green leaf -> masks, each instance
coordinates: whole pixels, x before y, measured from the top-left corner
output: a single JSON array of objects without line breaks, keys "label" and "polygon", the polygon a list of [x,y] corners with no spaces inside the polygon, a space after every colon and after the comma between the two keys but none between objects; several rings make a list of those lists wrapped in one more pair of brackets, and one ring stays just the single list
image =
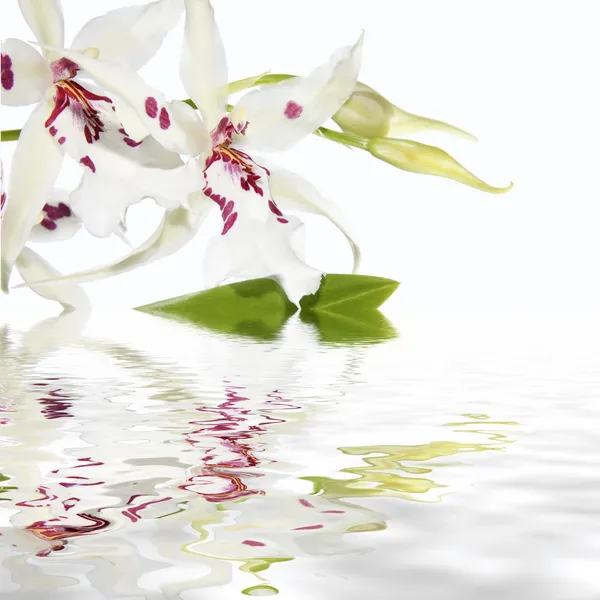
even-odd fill
[{"label": "green leaf", "polygon": [[393,280],[373,276],[350,274],[329,274],[324,277],[322,284],[316,294],[302,298],[300,304],[303,312],[309,311],[316,312],[341,313],[345,314],[349,312],[360,317],[360,311],[372,311],[378,308],[390,297],[400,284]]},{"label": "green leaf", "polygon": [[222,286],[140,307],[137,310],[194,323],[218,332],[265,340],[274,339],[285,322],[297,309],[287,298],[279,284],[272,279],[262,278]]},{"label": "green leaf", "polygon": [[[222,286],[140,307],[137,310],[197,324],[217,332],[266,340],[275,339],[282,326],[298,309],[287,298],[281,286],[274,279],[262,278]],[[323,341],[378,341],[395,337],[395,331],[389,322],[376,310],[393,292],[398,286],[398,282],[378,277],[358,275],[330,274],[325,276],[318,292],[301,300],[302,319],[315,325]]]},{"label": "green leaf", "polygon": [[313,325],[317,331],[322,342],[331,343],[360,344],[374,344],[397,337],[398,333],[389,320],[377,310],[366,310],[359,313],[335,313],[303,311],[300,316],[302,321]]}]

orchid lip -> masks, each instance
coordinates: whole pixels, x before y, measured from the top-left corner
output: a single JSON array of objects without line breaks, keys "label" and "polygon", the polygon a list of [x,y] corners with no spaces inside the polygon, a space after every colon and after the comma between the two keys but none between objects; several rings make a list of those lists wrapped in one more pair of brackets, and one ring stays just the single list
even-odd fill
[{"label": "orchid lip", "polygon": [[[69,110],[74,117],[80,122],[82,131],[85,136],[87,143],[91,144],[99,140],[101,135],[104,131],[104,124],[100,117],[99,112],[92,103],[101,102],[112,105],[112,100],[108,97],[98,95],[90,91],[75,81],[64,79],[55,84],[54,108],[44,124],[52,136],[56,136],[58,130],[55,125],[58,118],[65,110]],[[59,136],[57,140],[59,144],[65,143],[64,136]]]}]

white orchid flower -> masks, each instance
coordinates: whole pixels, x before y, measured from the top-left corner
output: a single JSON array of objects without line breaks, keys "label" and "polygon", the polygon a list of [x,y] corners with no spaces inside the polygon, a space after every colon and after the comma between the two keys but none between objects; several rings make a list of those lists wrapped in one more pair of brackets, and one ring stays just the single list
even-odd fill
[{"label": "white orchid flower", "polygon": [[[63,46],[64,34],[63,15],[58,0],[19,0],[21,11],[43,50],[43,56],[32,46],[18,39],[3,40],[1,50],[1,99],[3,105],[18,106],[38,103],[22,131],[12,166],[8,202],[4,210],[1,270],[2,290],[7,291],[11,270],[54,185],[65,152],[82,165],[84,176],[81,186],[72,199],[72,206],[91,233],[103,238],[119,228],[126,208],[146,195],[149,189],[156,187],[155,201],[174,209],[173,196],[160,196],[161,185],[153,186],[152,175],[157,170],[150,170],[126,189],[122,180],[130,176],[130,162],[170,169],[181,165],[180,157],[167,152],[153,140],[143,140],[147,133],[139,121],[118,99],[94,88],[81,77],[85,75],[80,64],[66,57],[59,48]],[[183,0],[158,0],[148,4],[113,10],[88,22],[74,38],[72,48],[92,56],[102,56],[104,60],[125,66],[134,73],[155,54],[169,30],[175,25],[183,9]],[[112,187],[108,182],[109,175],[113,178]]]},{"label": "white orchid flower", "polygon": [[299,77],[247,93],[227,116],[227,69],[224,49],[209,0],[186,0],[185,40],[181,64],[181,75],[185,88],[198,108],[202,118],[195,112],[185,112],[180,105],[166,102],[160,94],[124,70],[92,57],[66,53],[67,58],[78,62],[99,84],[116,93],[133,108],[152,136],[170,149],[180,146],[178,136],[181,129],[197,131],[197,144],[188,155],[195,157],[203,173],[194,196],[190,197],[190,212],[181,209],[167,213],[155,235],[130,256],[111,266],[66,277],[61,281],[85,281],[124,272],[177,251],[193,237],[211,206],[219,208],[223,223],[220,235],[211,240],[204,265],[207,286],[212,286],[233,277],[276,276],[290,299],[297,303],[302,296],[316,292],[323,273],[307,265],[298,256],[296,238],[302,224],[297,218],[283,213],[288,209],[298,209],[326,216],[339,227],[351,243],[356,271],[359,259],[358,249],[333,204],[324,200],[313,186],[298,176],[276,169],[267,170],[262,161],[247,151],[283,151],[295,145],[329,119],[344,104],[355,88],[360,64],[362,37],[354,46],[341,48],[323,65],[306,77]]}]

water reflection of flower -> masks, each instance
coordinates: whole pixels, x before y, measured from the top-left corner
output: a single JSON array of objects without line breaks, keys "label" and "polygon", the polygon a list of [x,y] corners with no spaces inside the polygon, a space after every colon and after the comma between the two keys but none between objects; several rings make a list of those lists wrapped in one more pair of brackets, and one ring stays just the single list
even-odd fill
[{"label": "water reflection of flower", "polygon": [[[444,491],[433,479],[418,476],[431,471],[423,462],[435,457],[502,448],[509,440],[488,438],[482,443],[437,442],[423,446],[377,446],[341,449],[345,454],[364,457],[365,466],[345,469],[345,478],[305,477],[305,488],[289,487],[298,465],[277,462],[272,454],[286,432],[304,430],[320,403],[302,396],[302,368],[311,373],[309,356],[323,360],[311,339],[283,336],[292,347],[301,349],[307,356],[262,344],[230,342],[187,328],[186,335],[201,339],[204,361],[198,371],[121,345],[83,338],[76,342],[89,354],[110,357],[113,372],[96,383],[81,380],[76,403],[65,387],[77,387],[72,379],[45,381],[44,394],[52,403],[39,402],[39,394],[26,394],[12,407],[20,418],[5,430],[15,460],[2,466],[18,489],[8,491],[11,527],[2,527],[3,536],[17,547],[3,563],[25,593],[34,580],[50,589],[72,584],[72,578],[50,576],[52,560],[66,561],[73,566],[72,576],[88,581],[109,596],[142,594],[158,587],[165,598],[177,598],[184,591],[226,584],[232,580],[236,563],[241,572],[258,579],[242,585],[249,594],[276,593],[264,575],[271,565],[301,557],[369,551],[355,534],[386,528],[385,516],[348,499],[372,496],[394,496],[412,500],[437,498]],[[322,397],[340,395],[340,380],[350,385],[366,348],[337,349],[343,359],[336,370],[328,373],[331,389],[321,387]],[[38,363],[54,349],[43,345],[25,364]],[[244,383],[245,374],[265,364],[265,385],[256,376]],[[101,417],[105,425],[98,427],[98,410],[85,395],[103,400]],[[4,345],[3,365],[14,364],[15,351]],[[91,564],[111,577],[100,577],[86,572]],[[20,371],[17,378],[31,380],[33,371]],[[35,555],[44,562],[32,563],[27,558]],[[145,327],[155,320],[144,315]],[[314,486],[312,494],[306,480]]]}]

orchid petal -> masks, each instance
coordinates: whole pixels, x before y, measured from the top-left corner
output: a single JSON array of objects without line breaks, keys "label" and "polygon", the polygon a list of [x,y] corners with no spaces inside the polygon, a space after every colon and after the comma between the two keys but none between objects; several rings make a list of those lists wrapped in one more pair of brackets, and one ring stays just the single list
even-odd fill
[{"label": "orchid petal", "polygon": [[323,197],[315,187],[306,179],[296,174],[281,168],[271,168],[269,182],[272,195],[278,206],[283,210],[293,210],[315,214],[325,217],[338,228],[346,238],[352,251],[353,259],[353,273],[357,272],[360,265],[361,253],[343,213],[335,203]]},{"label": "orchid petal", "polygon": [[512,187],[512,183],[506,187],[495,187],[486,183],[469,171],[442,149],[410,140],[385,138],[374,138],[368,142],[368,149],[373,156],[403,170],[416,173],[444,177],[486,192],[498,194],[508,192]]},{"label": "orchid petal", "polygon": [[51,72],[46,61],[33,47],[18,39],[11,38],[1,41],[1,103],[10,106],[23,106],[38,102],[43,96],[45,91],[52,82]]},{"label": "orchid petal", "polygon": [[284,227],[274,216],[270,216],[264,221],[253,219],[239,219],[239,225],[227,236],[216,236],[209,241],[204,262],[205,283],[209,288],[221,283],[232,277],[239,278],[273,277],[279,281],[291,302],[297,305],[303,296],[313,294],[318,290],[323,273],[305,264],[295,252],[293,238],[303,226],[298,218],[287,216]]},{"label": "orchid petal", "polygon": [[60,189],[54,189],[42,210],[42,220],[32,228],[29,240],[33,242],[55,242],[68,240],[75,236],[77,232],[81,229],[81,221],[74,213],[68,203],[68,191]]},{"label": "orchid petal", "polygon": [[199,118],[190,116],[191,107],[183,108],[184,103],[167,101],[162,93],[146,84],[141,77],[129,69],[65,49],[62,53],[64,57],[76,63],[83,69],[102,87],[118,96],[133,108],[150,134],[167,149],[182,154],[196,156],[211,149],[210,135]]},{"label": "orchid petal", "polygon": [[295,251],[293,240],[302,224],[298,219],[284,215],[273,199],[269,187],[269,171],[256,163],[247,155],[234,148],[229,148],[227,152],[215,151],[205,171],[207,186],[203,193],[220,207],[223,224],[221,234],[210,240],[204,264],[206,285],[210,286],[218,284],[232,277],[239,278],[270,276],[278,278],[291,301],[297,303],[303,295],[314,293],[318,289],[322,273],[305,264]]},{"label": "orchid petal", "polygon": [[119,231],[126,209],[146,197],[151,197],[160,205],[169,210],[189,206],[189,197],[203,187],[202,171],[197,161],[192,160],[181,166],[169,169],[156,168],[144,166],[108,150],[100,145],[89,151],[95,170],[86,171],[80,185],[70,196],[71,206],[89,232],[99,237],[105,237]]},{"label": "orchid petal", "polygon": [[198,193],[190,196],[190,209],[186,210],[182,208],[167,212],[154,234],[140,247],[122,259],[110,265],[76,273],[51,280],[42,280],[35,282],[39,284],[50,282],[54,284],[75,283],[87,282],[125,273],[173,254],[185,246],[196,234],[211,209],[212,205],[203,194]]},{"label": "orchid petal", "polygon": [[14,264],[29,236],[32,228],[38,221],[40,213],[52,189],[62,163],[62,153],[43,126],[50,110],[49,102],[45,99],[34,110],[23,129],[14,156],[2,223],[1,272],[1,289],[7,293],[10,275]]},{"label": "orchid petal", "polygon": [[[0,155],[0,219],[3,217],[4,207],[6,200],[6,195],[4,189],[3,165],[2,160]],[[0,236],[2,230],[0,226]]]},{"label": "orchid petal", "polygon": [[227,83],[227,66],[225,52],[218,28],[215,21],[213,8],[208,0],[185,0],[186,9],[185,36],[180,67],[180,75],[186,91],[199,109],[202,115],[204,123],[209,131],[215,128],[221,118],[225,113],[228,90]]},{"label": "orchid petal", "polygon": [[111,10],[104,15],[91,19],[76,36],[71,46],[72,49],[82,51],[90,47],[99,49],[101,60],[121,64],[137,71],[149,61],[159,49],[169,31],[176,25],[183,9],[183,0],[159,0],[150,3]]},{"label": "orchid petal", "polygon": [[338,49],[327,63],[318,68],[309,76],[290,79],[277,84],[251,91],[238,102],[232,114],[232,120],[237,118],[250,122],[244,137],[239,135],[236,144],[255,149],[269,151],[281,151],[289,148],[314,131],[332,117],[354,91],[360,66],[362,45],[362,36],[355,45]]},{"label": "orchid petal", "polygon": [[[19,0],[19,5],[22,13],[30,28],[40,43],[46,45],[60,47],[64,46],[64,22],[62,9],[59,0]],[[53,60],[56,56],[53,50],[49,49],[44,51],[46,58]]]},{"label": "orchid petal", "polygon": [[29,283],[39,280],[46,280],[59,277],[61,274],[53,268],[50,264],[29,248],[25,247],[21,252],[16,262],[16,266],[24,281],[29,284],[32,290],[44,298],[58,302],[63,306],[66,312],[70,312],[74,310],[89,310],[90,306],[89,300],[87,296],[80,287],[71,285],[56,285],[48,283],[44,284]]}]

